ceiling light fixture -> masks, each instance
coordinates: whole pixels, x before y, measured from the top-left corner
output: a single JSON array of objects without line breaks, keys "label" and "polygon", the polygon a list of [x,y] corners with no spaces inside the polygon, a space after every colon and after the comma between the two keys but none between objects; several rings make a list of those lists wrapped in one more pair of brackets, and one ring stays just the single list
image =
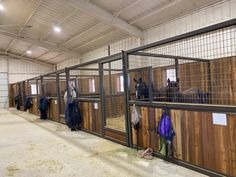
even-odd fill
[{"label": "ceiling light fixture", "polygon": [[60,33],[61,32],[61,28],[57,26],[55,26],[54,29],[55,32]]},{"label": "ceiling light fixture", "polygon": [[0,5],[0,10],[3,11],[5,9],[3,5],[1,3]]},{"label": "ceiling light fixture", "polygon": [[26,51],[27,54],[31,54],[32,52],[29,50]]}]

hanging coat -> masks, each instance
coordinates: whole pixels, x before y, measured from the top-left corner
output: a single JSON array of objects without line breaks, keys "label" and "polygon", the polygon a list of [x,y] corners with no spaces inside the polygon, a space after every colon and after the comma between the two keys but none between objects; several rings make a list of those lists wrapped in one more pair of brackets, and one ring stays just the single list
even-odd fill
[{"label": "hanging coat", "polygon": [[66,123],[69,128],[72,128],[78,126],[82,123],[82,118],[78,103],[78,101],[74,100],[72,101],[68,101],[66,105],[65,118]]},{"label": "hanging coat", "polygon": [[24,104],[25,110],[26,110],[31,108],[33,104],[32,97],[29,96],[25,98],[25,106]]},{"label": "hanging coat", "polygon": [[39,101],[40,118],[43,119],[47,119],[47,113],[49,106],[49,99],[48,99],[45,97],[41,97]]},{"label": "hanging coat", "polygon": [[18,94],[15,98],[15,103],[17,110],[20,110],[20,100],[21,96],[19,95]]}]

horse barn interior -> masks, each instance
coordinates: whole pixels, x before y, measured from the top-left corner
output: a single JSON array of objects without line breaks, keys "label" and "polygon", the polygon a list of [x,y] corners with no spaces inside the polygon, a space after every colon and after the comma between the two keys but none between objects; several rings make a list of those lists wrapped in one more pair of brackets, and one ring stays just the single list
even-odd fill
[{"label": "horse barn interior", "polygon": [[236,176],[236,6],[236,0],[118,0],[114,1],[104,0],[0,0],[0,176],[28,177],[65,177],[80,176],[115,177],[119,176],[130,177],[149,177],[168,176],[172,177],[203,176]]}]

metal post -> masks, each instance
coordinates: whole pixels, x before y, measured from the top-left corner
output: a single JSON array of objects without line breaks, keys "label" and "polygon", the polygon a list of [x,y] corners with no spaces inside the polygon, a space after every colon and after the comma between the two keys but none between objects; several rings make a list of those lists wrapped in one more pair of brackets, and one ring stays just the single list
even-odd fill
[{"label": "metal post", "polygon": [[61,102],[60,87],[60,82],[59,78],[60,76],[58,72],[56,75],[56,85],[57,91],[56,89],[57,93],[57,102],[58,114],[58,118],[60,122],[61,107]]},{"label": "metal post", "polygon": [[128,79],[128,75],[127,70],[129,66],[128,65],[128,55],[123,51],[122,50],[122,55],[123,71],[124,84],[125,98],[125,117],[126,131],[127,135],[126,138],[127,144],[130,148],[132,144],[131,127],[129,116],[129,103],[128,105],[129,97],[129,92]]},{"label": "metal post", "polygon": [[176,79],[179,78],[179,60],[177,59],[175,59],[175,69]]},{"label": "metal post", "polygon": [[100,61],[99,63],[99,68],[100,84],[100,89],[101,101],[102,111],[101,109],[102,124],[102,135],[104,138],[105,132],[105,131],[104,127],[106,126],[106,122],[105,119],[106,119],[105,104],[106,104],[105,101],[104,89],[103,80],[104,79],[103,76],[104,75],[103,70],[103,65]]},{"label": "metal post", "polygon": [[212,90],[211,75],[211,65],[210,60],[207,64],[208,79],[208,94],[209,92],[208,97],[208,103],[212,103]]},{"label": "metal post", "polygon": [[149,95],[149,101],[152,102],[153,100],[153,72],[152,68],[149,68],[148,71],[148,81]]},{"label": "metal post", "polygon": [[[113,113],[112,109],[113,111],[112,106],[113,102],[112,93],[112,85],[111,70],[111,62],[107,63],[109,64],[109,72],[108,70],[109,74],[109,86],[110,90],[109,88],[110,98],[110,108],[111,112],[110,112],[112,117]],[[110,56],[110,45],[108,45],[108,56]]]},{"label": "metal post", "polygon": [[43,87],[43,76],[40,76],[40,83],[41,81],[40,86],[41,84],[40,88],[42,90],[40,91],[40,95],[43,96],[45,95]]},{"label": "metal post", "polygon": [[70,91],[69,80],[70,76],[69,75],[69,70],[66,66],[65,70],[66,74],[66,83],[67,97],[67,101],[71,100],[70,99],[70,95],[71,95]]},{"label": "metal post", "polygon": [[24,80],[21,84],[22,90],[21,88],[22,96],[22,101],[23,111],[25,111],[25,106],[24,108],[25,102],[25,82]]}]

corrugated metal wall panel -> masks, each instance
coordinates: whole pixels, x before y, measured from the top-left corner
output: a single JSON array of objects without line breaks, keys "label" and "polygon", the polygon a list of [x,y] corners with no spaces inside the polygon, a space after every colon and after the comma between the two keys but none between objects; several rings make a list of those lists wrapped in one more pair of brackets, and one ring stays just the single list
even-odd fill
[{"label": "corrugated metal wall panel", "polygon": [[13,59],[9,59],[9,83],[12,83],[20,81],[44,74],[48,73],[53,71],[53,66],[46,66],[31,62],[21,60]]},{"label": "corrugated metal wall panel", "polygon": [[231,0],[227,1],[223,1],[196,11],[192,13],[171,21],[162,24],[145,31],[144,44],[146,44],[157,41],[161,40],[178,35],[195,30],[201,28],[218,23],[232,19],[236,17],[236,10],[235,12],[236,5],[236,1],[234,0]]}]

